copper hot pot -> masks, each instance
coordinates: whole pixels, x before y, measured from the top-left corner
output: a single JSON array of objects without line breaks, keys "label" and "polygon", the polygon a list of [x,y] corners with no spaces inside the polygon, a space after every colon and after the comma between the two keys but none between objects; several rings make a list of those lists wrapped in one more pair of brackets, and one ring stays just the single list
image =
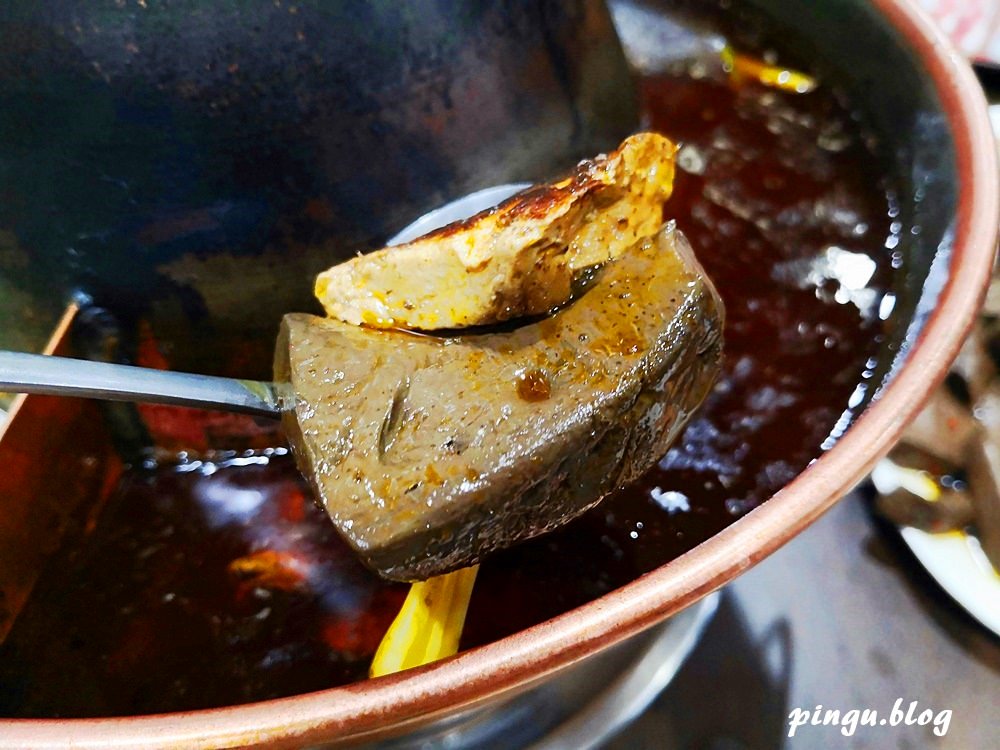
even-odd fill
[{"label": "copper hot pot", "polygon": [[[859,481],[892,444],[946,371],[977,311],[993,263],[998,223],[998,180],[995,151],[982,93],[969,67],[927,19],[906,0],[747,0],[732,5],[753,7],[797,51],[842,83],[892,155],[891,170],[908,191],[900,196],[901,221],[922,228],[906,245],[906,269],[897,282],[896,325],[883,342],[886,366],[875,375],[878,385],[859,417],[833,446],[771,499],[692,551],[602,598],[512,636],[421,669],[320,692],[256,704],[178,714],[91,720],[0,720],[0,747],[291,747],[350,744],[393,737],[439,725],[498,706],[539,685],[585,668],[603,653],[685,609],[761,560],[809,525]],[[343,184],[290,158],[288,179],[311,180],[296,223],[288,206],[256,204],[234,189],[195,215],[176,202],[155,222],[137,227],[115,220],[111,234],[84,236],[83,254],[134,252],[140,266],[145,254],[182,252],[194,241],[208,247],[225,246],[229,231],[251,233],[264,226],[268,242],[254,251],[265,254],[283,242],[290,253],[317,237],[333,243],[331,226],[351,237],[355,248],[384,238],[386,227],[352,222]],[[535,177],[522,161],[507,174],[490,174],[477,185],[468,167],[485,159],[467,138],[469,161],[449,152],[453,172],[405,191],[410,214],[485,184]],[[27,3],[9,17],[36,36],[20,36],[22,46],[51,44],[71,55],[99,55],[99,46],[73,42],[72,26],[56,22],[76,4],[52,1],[44,19]],[[62,296],[78,287],[111,308],[115,305],[115,276],[101,265],[81,262],[51,283]],[[239,324],[238,318],[211,317],[220,307],[178,295],[179,305],[163,304],[156,319],[168,336],[204,314],[215,331]],[[595,101],[577,93],[587,70],[572,53],[551,38],[558,50],[552,77],[582,112]],[[0,68],[0,95],[31,85],[30,60],[17,67],[8,60]],[[591,33],[609,21],[600,3],[581,3],[562,21],[582,24]],[[615,135],[579,127],[560,158],[572,158]],[[0,229],[23,222],[24,204],[11,199],[13,187],[0,184]],[[298,100],[306,108],[298,114],[313,124],[334,116],[318,96]],[[538,28],[527,3],[503,3],[520,29]],[[58,246],[54,228],[38,217],[28,222],[40,245]],[[445,105],[435,122],[431,111],[421,138],[448,127],[449,116]],[[28,285],[41,312],[53,306],[37,278]],[[685,2],[628,2],[656,12],[673,12]],[[598,56],[609,71],[623,63],[619,50],[603,49]],[[23,272],[0,253],[0,282]],[[615,128],[630,128],[627,96],[623,96]],[[184,92],[209,91],[208,83],[194,80]],[[291,144],[303,131],[277,129]],[[37,131],[25,147],[38,148],[45,134]],[[461,17],[466,30],[486,21]],[[390,220],[400,220],[402,208],[388,207]],[[308,257],[287,273],[311,269]],[[129,297],[123,313],[145,302]],[[0,164],[12,162],[0,143]],[[0,115],[6,133],[16,124]],[[0,19],[0,35],[14,28]],[[420,80],[407,82],[424,94]],[[406,165],[417,174],[427,165]],[[551,125],[537,112],[542,130]],[[399,24],[415,23],[408,12]],[[226,104],[238,110],[246,101]]]}]

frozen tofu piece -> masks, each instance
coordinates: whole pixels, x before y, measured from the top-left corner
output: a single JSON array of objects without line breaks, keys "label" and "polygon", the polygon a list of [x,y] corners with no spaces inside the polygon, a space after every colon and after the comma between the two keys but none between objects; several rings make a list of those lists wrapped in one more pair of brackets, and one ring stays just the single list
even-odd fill
[{"label": "frozen tofu piece", "polygon": [[511,330],[442,337],[368,328],[303,314],[286,315],[276,353],[275,377],[291,384],[299,400],[285,422],[296,458],[336,527],[367,564],[388,579],[421,580],[476,563],[488,553],[565,524],[654,465],[709,391],[720,369],[723,305],[681,235],[670,226],[637,244],[600,270],[587,291],[552,316]]},{"label": "frozen tofu piece", "polygon": [[581,163],[572,175],[560,181],[526,190],[496,207],[402,245],[385,248],[332,267],[318,276],[314,292],[330,317],[356,325],[427,330],[450,329],[490,324],[518,317],[545,313],[569,300],[581,271],[615,258],[638,241],[654,235],[663,224],[663,205],[672,191],[676,147],[661,134],[641,133],[626,139],[616,151]]}]

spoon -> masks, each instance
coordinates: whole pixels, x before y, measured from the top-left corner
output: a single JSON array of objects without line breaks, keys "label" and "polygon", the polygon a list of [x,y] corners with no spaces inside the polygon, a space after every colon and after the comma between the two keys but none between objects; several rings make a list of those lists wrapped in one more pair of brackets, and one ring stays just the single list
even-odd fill
[{"label": "spoon", "polygon": [[[288,384],[166,371],[63,357],[6,351],[0,351],[0,392],[71,396],[116,401],[139,402],[199,407],[274,417],[294,407],[295,397]],[[421,216],[390,239],[388,245],[405,243],[435,229],[491,207],[530,185],[524,183],[500,185],[474,192]]]}]

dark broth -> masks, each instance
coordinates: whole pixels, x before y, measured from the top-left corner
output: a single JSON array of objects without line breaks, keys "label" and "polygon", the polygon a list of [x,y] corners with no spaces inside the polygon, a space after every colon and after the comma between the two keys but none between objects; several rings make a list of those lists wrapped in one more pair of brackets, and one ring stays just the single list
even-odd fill
[{"label": "dark broth", "polygon": [[[879,304],[891,264],[885,245],[893,229],[886,186],[851,117],[827,87],[802,96],[679,75],[644,80],[641,88],[648,125],[684,144],[676,188],[667,210],[687,235],[727,304],[726,361],[721,381],[677,444],[644,478],[561,530],[491,557],[482,565],[462,646],[486,643],[585,603],[680,555],[767,499],[821,453],[844,428],[869,376],[881,327]],[[0,713],[10,716],[90,716],[143,713],[226,705],[310,691],[362,679],[378,642],[402,600],[406,587],[383,583],[360,566],[313,503],[287,452],[280,450],[236,456],[217,463],[185,462],[130,471],[88,543],[67,551],[51,567],[0,653]]]}]

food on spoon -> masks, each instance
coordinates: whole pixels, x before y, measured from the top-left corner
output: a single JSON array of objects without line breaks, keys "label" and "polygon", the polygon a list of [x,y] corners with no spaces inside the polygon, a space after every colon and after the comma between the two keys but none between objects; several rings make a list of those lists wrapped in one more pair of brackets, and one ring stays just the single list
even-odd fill
[{"label": "food on spoon", "polygon": [[397,327],[430,330],[467,327],[545,313],[569,300],[583,271],[617,257],[638,241],[654,235],[663,224],[663,205],[672,191],[675,147],[665,136],[643,132],[625,140],[615,152],[581,163],[570,177],[524,191],[490,210],[435,231],[409,243],[376,251],[333,267],[318,276],[314,291],[330,317],[350,323],[385,328]]},{"label": "food on spoon", "polygon": [[339,531],[369,565],[385,577],[398,580],[422,580],[478,562],[486,553],[537,535],[569,521],[655,464],[708,392],[719,371],[723,305],[680,234],[669,224],[657,236],[641,241],[600,271],[587,292],[548,318],[511,330],[444,338],[368,328],[302,314],[285,316],[276,355],[276,378],[290,381],[300,400],[285,422],[298,462]]},{"label": "food on spoon", "polygon": [[[352,275],[351,263],[326,273],[316,288],[323,299],[332,275],[335,290],[362,291],[361,312],[357,319],[379,326],[405,324],[425,328],[441,327],[440,309],[448,307],[447,327],[492,323],[514,316],[547,312],[586,290],[586,272],[619,256],[623,249],[658,228],[662,217],[662,204],[672,187],[674,146],[664,138],[646,134],[630,139],[614,154],[580,166],[573,180],[565,181],[547,192],[562,191],[555,199],[544,190],[530,191],[504,214],[502,208],[487,212],[462,225],[466,231],[453,227],[424,238],[405,248],[353,262],[365,269]],[[414,583],[403,606],[383,639],[369,671],[375,677],[426,664],[456,653],[478,566],[474,565]],[[536,403],[551,397],[551,382],[541,368],[519,373],[515,392],[523,400]],[[601,172],[612,175],[627,189],[623,196],[587,194],[586,183]],[[404,301],[405,320],[385,308],[395,289],[422,300],[419,310]],[[652,166],[640,164],[636,153],[648,153]],[[477,252],[483,258],[472,271],[467,265]],[[373,265],[381,271],[374,281],[367,276]],[[421,276],[429,276],[430,288],[419,288]],[[383,306],[364,309],[364,298]],[[336,278],[341,269],[352,279]],[[441,272],[451,277],[444,281],[436,276]],[[539,231],[549,238],[540,244]],[[608,167],[621,168],[617,176]]]}]

